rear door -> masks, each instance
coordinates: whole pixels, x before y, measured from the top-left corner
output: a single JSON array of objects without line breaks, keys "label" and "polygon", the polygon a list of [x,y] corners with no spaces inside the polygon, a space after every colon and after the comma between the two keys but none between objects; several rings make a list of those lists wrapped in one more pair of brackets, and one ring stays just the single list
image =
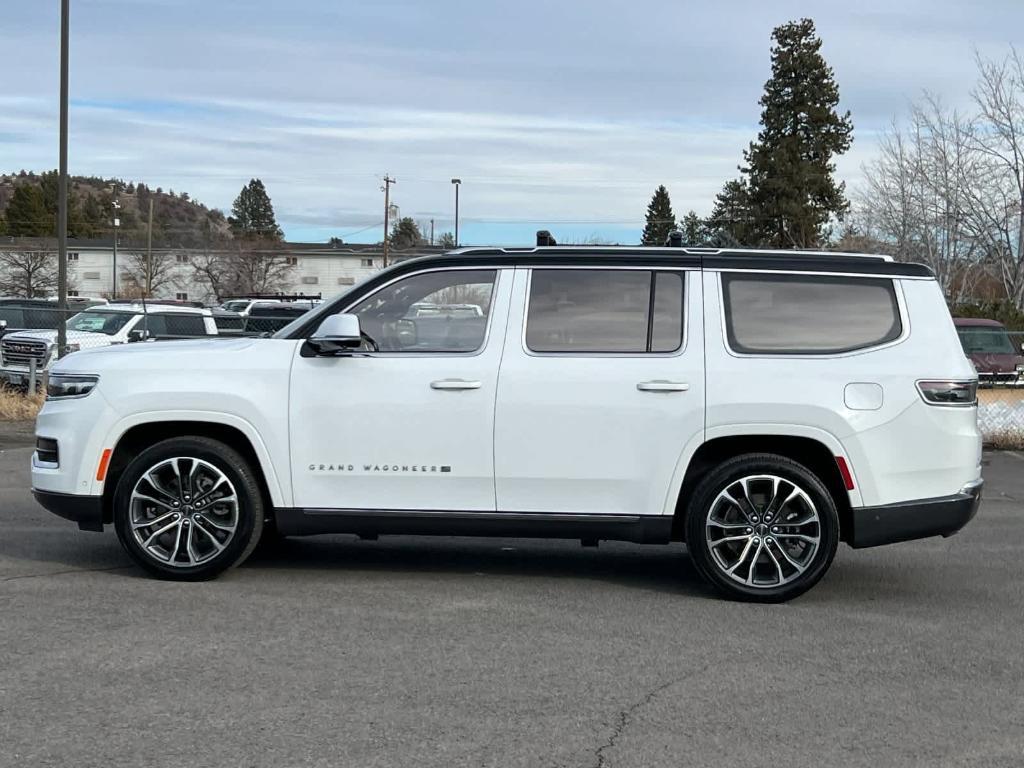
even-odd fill
[{"label": "rear door", "polygon": [[661,514],[668,504],[669,490],[685,445],[704,434],[704,399],[703,326],[700,272],[680,269],[538,267],[517,269],[506,341],[499,378],[495,423],[495,465],[497,505],[500,511],[605,514]]}]

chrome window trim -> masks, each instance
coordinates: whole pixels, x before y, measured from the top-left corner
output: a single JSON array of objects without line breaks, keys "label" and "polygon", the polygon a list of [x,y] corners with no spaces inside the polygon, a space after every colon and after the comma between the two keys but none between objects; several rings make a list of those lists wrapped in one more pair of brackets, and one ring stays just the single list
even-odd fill
[{"label": "chrome window trim", "polygon": [[[911,324],[902,287],[899,283],[903,279],[890,276],[843,273],[818,273],[771,270],[708,270],[705,274],[714,274],[718,294],[720,331],[724,348],[730,356],[741,359],[768,359],[773,360],[786,359],[809,360],[841,359],[879,351],[902,344],[909,338],[911,331]],[[721,278],[721,272],[771,275],[780,274],[795,274],[815,277],[820,276],[834,277],[838,276],[854,279],[886,279],[891,280],[900,316],[901,326],[901,333],[899,337],[887,342],[844,352],[832,353],[772,353],[768,352],[746,353],[736,351],[731,346],[728,338],[726,312],[723,282]]]},{"label": "chrome window trim", "polygon": [[[510,268],[506,266],[460,266],[456,267],[435,267],[401,275],[380,286],[373,292],[345,306],[333,315],[346,313],[359,304],[371,298],[379,292],[398,282],[425,274],[436,272],[470,271],[481,272],[494,272],[495,276],[491,302],[492,307],[505,278],[503,276]],[[414,356],[423,357],[465,358],[480,356],[486,351],[490,340],[494,311],[488,311],[484,337],[479,347],[473,351],[453,352],[391,351],[382,352],[358,351],[359,357],[389,358]]]},{"label": "chrome window trim", "polygon": [[[692,277],[685,274],[690,272],[701,273],[700,267],[692,267],[614,266],[580,265],[569,267],[554,266],[528,266],[516,267],[517,271],[527,271],[521,333],[521,348],[527,356],[541,358],[549,357],[568,358],[611,358],[640,359],[680,357],[687,351],[689,339],[689,325],[690,297],[692,290]],[[526,341],[533,272],[537,270],[561,270],[572,269],[592,271],[610,271],[683,272],[683,334],[679,348],[670,352],[540,352],[530,349]]]}]

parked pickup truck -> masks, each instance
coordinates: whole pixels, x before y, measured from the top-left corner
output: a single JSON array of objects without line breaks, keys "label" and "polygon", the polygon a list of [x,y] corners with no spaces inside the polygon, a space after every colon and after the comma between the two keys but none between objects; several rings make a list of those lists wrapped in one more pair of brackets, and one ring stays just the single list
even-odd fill
[{"label": "parked pickup truck", "polygon": [[[211,311],[207,309],[180,306],[128,304],[108,304],[88,308],[71,317],[66,323],[68,352],[76,352],[85,349],[93,349],[152,339],[171,338],[186,338],[217,335],[217,329]],[[55,353],[57,336],[57,330],[39,330],[10,333],[0,338],[0,381],[13,386],[25,386],[29,380],[31,364],[34,360],[37,373],[47,370]]]},{"label": "parked pickup truck", "polygon": [[[157,578],[208,579],[244,561],[264,535],[354,534],[370,539],[386,534],[482,535],[574,538],[589,546],[609,538],[656,545],[683,540],[698,572],[721,593],[748,601],[783,601],[807,590],[826,574],[841,541],[859,548],[957,532],[976,514],[982,487],[975,370],[963,354],[940,288],[929,268],[877,256],[806,252],[556,246],[466,249],[396,264],[267,337],[127,345],[71,354],[55,365],[37,425],[31,484],[41,505],[93,532],[112,524],[128,555]],[[456,303],[480,309],[440,313],[420,309]]]}]

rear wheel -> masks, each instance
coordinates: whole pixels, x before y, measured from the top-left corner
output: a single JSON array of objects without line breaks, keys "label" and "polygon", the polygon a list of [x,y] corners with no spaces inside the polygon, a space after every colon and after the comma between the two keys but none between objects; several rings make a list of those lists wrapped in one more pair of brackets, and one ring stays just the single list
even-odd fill
[{"label": "rear wheel", "polygon": [[726,461],[710,472],[695,490],[686,521],[687,545],[697,569],[706,580],[729,597],[756,602],[781,602],[797,596],[812,587],[825,573],[833,560],[839,541],[838,513],[832,496],[819,479],[803,465],[781,456],[770,454],[749,454]]},{"label": "rear wheel", "polygon": [[183,437],[163,441],[143,450],[126,468],[118,482],[114,498],[114,524],[119,539],[130,556],[148,572],[161,578],[192,581],[212,578],[243,561],[258,544],[263,527],[264,507],[261,491],[253,469],[237,451],[218,441],[201,437]]}]

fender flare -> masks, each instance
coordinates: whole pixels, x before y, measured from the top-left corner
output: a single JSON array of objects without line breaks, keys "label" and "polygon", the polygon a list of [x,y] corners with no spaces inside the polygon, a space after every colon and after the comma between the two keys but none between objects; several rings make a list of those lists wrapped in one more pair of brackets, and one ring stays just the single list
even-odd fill
[{"label": "fender flare", "polygon": [[[265,443],[259,433],[249,421],[233,414],[214,411],[171,410],[138,412],[124,417],[111,426],[102,444],[115,450],[123,437],[129,430],[140,425],[179,421],[200,422],[220,425],[237,429],[249,442],[258,460],[273,506],[277,507],[290,506],[291,487],[284,488]],[[104,490],[104,481],[98,481],[93,477],[91,495],[102,495]]]},{"label": "fender flare", "polygon": [[854,479],[854,490],[848,491],[849,500],[852,507],[863,506],[860,490],[860,485],[856,478],[854,466],[841,441],[833,434],[820,428],[806,425],[762,423],[750,423],[746,424],[731,424],[706,429],[703,433],[694,436],[684,446],[677,461],[663,504],[662,514],[671,516],[675,514],[676,507],[685,477],[693,457],[701,446],[718,438],[769,435],[809,438],[824,445],[836,456],[845,458]]}]

